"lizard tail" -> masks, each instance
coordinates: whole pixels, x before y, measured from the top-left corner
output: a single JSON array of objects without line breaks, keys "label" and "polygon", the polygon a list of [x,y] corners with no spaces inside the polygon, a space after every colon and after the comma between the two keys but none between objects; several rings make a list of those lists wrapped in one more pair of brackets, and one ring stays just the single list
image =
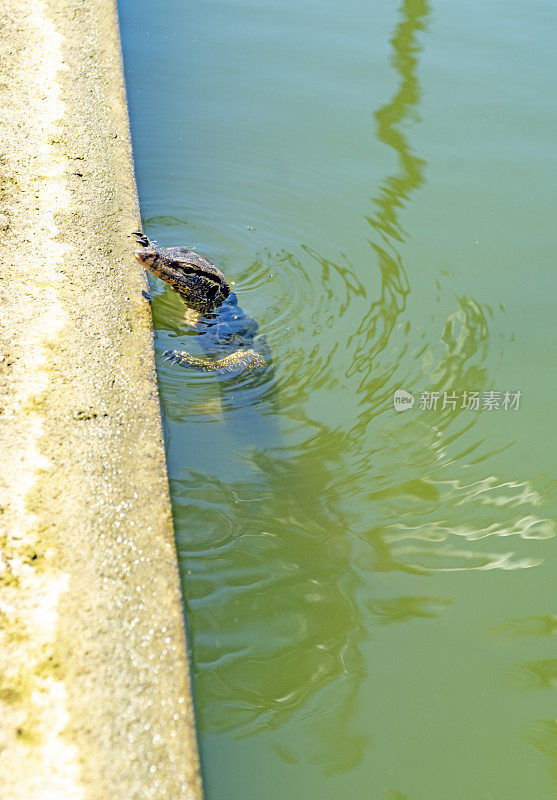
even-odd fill
[{"label": "lizard tail", "polygon": [[260,353],[252,349],[235,351],[224,358],[212,361],[197,358],[186,352],[167,350],[163,354],[166,359],[181,366],[219,376],[236,376],[246,372],[255,373],[265,368],[267,361]]}]

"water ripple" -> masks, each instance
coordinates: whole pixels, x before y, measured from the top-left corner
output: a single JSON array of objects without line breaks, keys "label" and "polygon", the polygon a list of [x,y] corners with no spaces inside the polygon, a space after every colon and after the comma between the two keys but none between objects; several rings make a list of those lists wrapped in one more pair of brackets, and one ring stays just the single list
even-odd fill
[{"label": "water ripple", "polygon": [[[232,479],[184,468],[172,483],[178,541],[192,623],[193,653],[202,730],[249,735],[262,729],[284,733],[274,744],[286,762],[294,763],[303,756],[287,742],[291,725],[308,729],[305,757],[324,770],[352,769],[361,759],[366,736],[354,722],[360,684],[367,674],[360,648],[367,637],[397,623],[425,625],[447,613],[451,600],[418,590],[377,589],[377,577],[402,572],[409,581],[459,572],[509,572],[531,569],[543,563],[545,541],[555,536],[556,485],[544,477],[525,479],[495,473],[490,464],[510,443],[493,448],[481,416],[460,408],[396,415],[392,407],[396,389],[458,392],[491,388],[508,341],[494,338],[493,310],[474,297],[453,291],[449,268],[441,267],[437,287],[440,297],[412,305],[413,257],[402,211],[425,184],[427,164],[412,148],[407,125],[416,118],[421,94],[418,72],[421,34],[430,15],[427,0],[404,0],[391,44],[397,84],[392,98],[375,112],[377,143],[396,157],[396,169],[375,189],[372,212],[365,214],[369,237],[357,266],[341,253],[324,255],[305,243],[294,251],[263,251],[241,263],[227,264],[227,248],[237,253],[246,230],[228,222],[215,252],[204,251],[231,274],[242,306],[259,322],[273,352],[273,366],[258,386],[241,380],[217,390],[213,377],[162,367],[160,373],[167,410],[174,422],[193,423],[204,413],[231,420],[235,429],[247,409],[269,420],[279,407],[283,438],[265,448],[251,429],[253,447],[234,447],[235,462],[249,473]],[[161,350],[176,346],[180,337],[195,346],[195,337],[184,334],[178,299],[164,291],[154,303]],[[553,680],[552,667],[524,665],[527,680]],[[182,210],[152,221],[153,226],[179,232]],[[186,220],[193,233],[208,209],[191,208]],[[189,406],[184,408],[185,384]]]}]

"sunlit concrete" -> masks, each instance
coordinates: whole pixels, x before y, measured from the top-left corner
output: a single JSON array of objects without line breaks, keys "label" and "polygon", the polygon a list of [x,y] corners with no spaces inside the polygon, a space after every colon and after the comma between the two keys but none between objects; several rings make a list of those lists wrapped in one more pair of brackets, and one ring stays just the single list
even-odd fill
[{"label": "sunlit concrete", "polygon": [[120,800],[136,798],[198,799],[201,793],[195,726],[153,354],[150,308],[141,293],[146,280],[133,258],[129,234],[139,226],[115,6],[111,0],[0,0],[0,320],[0,797],[8,799]]}]

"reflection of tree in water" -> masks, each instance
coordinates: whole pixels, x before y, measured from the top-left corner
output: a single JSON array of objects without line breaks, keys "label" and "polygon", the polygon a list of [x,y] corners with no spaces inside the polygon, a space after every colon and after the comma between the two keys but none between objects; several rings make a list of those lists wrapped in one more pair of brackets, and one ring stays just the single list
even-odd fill
[{"label": "reflection of tree in water", "polygon": [[[349,373],[356,370],[369,378],[375,356],[384,349],[400,314],[404,309],[409,288],[406,274],[399,251],[399,245],[405,241],[406,235],[399,221],[399,212],[412,194],[424,184],[425,162],[414,154],[409,142],[399,126],[413,115],[420,99],[420,88],[417,76],[417,54],[421,48],[416,35],[424,28],[429,6],[427,0],[405,0],[402,9],[403,18],[391,42],[393,49],[393,63],[400,77],[398,90],[390,101],[375,113],[378,138],[396,151],[399,163],[399,172],[385,180],[375,201],[376,213],[366,218],[379,239],[369,241],[376,254],[381,277],[381,294],[362,320],[357,332],[357,344]],[[360,387],[372,392],[376,389],[375,382],[363,381]],[[366,404],[369,399],[365,390],[360,396],[360,404]]]},{"label": "reflection of tree in water", "polygon": [[542,754],[547,757],[547,767],[553,783],[553,791],[557,794],[557,720],[553,718],[541,719],[536,722],[529,725],[525,733],[526,740],[536,748]]},{"label": "reflection of tree in water", "polygon": [[[200,701],[200,725],[204,731],[233,731],[247,736],[263,727],[270,731],[287,723],[313,696],[323,694],[313,721],[306,707],[304,726],[316,726],[310,738],[315,743],[324,745],[327,738],[338,736],[341,742],[327,742],[325,755],[318,749],[314,757],[332,769],[348,769],[360,760],[365,738],[347,729],[363,670],[358,645],[363,633],[359,611],[353,599],[358,576],[349,568],[350,542],[342,533],[342,520],[332,519],[321,486],[298,485],[303,464],[297,463],[295,471],[283,469],[266,454],[259,484],[254,477],[245,482],[223,483],[192,472],[186,480],[173,482],[173,495],[178,501],[178,518],[184,513],[184,530],[198,530],[203,532],[199,541],[179,552],[191,572],[186,584],[192,619],[197,693]],[[327,686],[335,682],[335,700],[327,701]],[[208,531],[207,518],[214,522]]]},{"label": "reflection of tree in water", "polygon": [[[523,738],[545,757],[545,763],[553,785],[553,792],[557,792],[557,718],[545,718],[548,706],[547,690],[555,689],[557,682],[557,658],[541,658],[537,660],[515,663],[503,676],[503,682],[506,690],[513,689],[518,692],[543,690],[540,697],[531,697],[529,704],[533,712],[537,707],[540,717],[523,727]],[[517,652],[523,653],[520,640],[526,637],[537,640],[544,650],[548,649],[543,637],[550,640],[557,635],[557,616],[552,614],[538,616],[514,618],[492,630],[495,635],[508,638],[507,645],[513,639],[517,640]]]},{"label": "reflection of tree in water", "polygon": [[[186,479],[172,482],[178,530],[188,531],[187,546],[177,541],[189,574],[187,580],[201,728],[206,731],[229,731],[248,735],[264,726],[269,732],[296,720],[296,733],[305,728],[311,743],[307,758],[331,771],[351,768],[361,760],[367,737],[352,726],[358,688],[364,673],[359,644],[364,635],[362,611],[355,598],[361,575],[351,562],[352,542],[346,534],[350,526],[335,500],[342,487],[329,467],[347,445],[347,431],[326,429],[308,418],[304,441],[284,466],[272,452],[253,457],[249,480],[224,483],[190,471]],[[423,29],[428,8],[426,0],[403,0],[400,22],[392,40],[394,65],[399,76],[399,86],[391,101],[376,113],[377,136],[398,154],[398,172],[385,180],[375,201],[377,212],[368,219],[377,236],[372,243],[381,273],[381,297],[373,303],[355,336],[355,352],[351,369],[369,373],[369,362],[382,350],[404,306],[409,287],[397,246],[406,237],[397,218],[400,210],[423,181],[424,162],[415,156],[400,126],[414,114],[420,95],[416,72],[419,32]],[[399,598],[396,604],[370,606],[385,622],[436,615],[427,597]],[[354,273],[311,252],[322,265],[326,292],[330,274],[340,277],[346,290],[346,308],[352,294],[362,294],[362,287]],[[314,383],[325,384],[328,368],[315,357],[304,363],[304,383],[315,390]],[[281,741],[276,750],[288,761],[304,746],[289,748]],[[365,388],[361,403],[370,401]],[[314,472],[317,463],[323,465],[316,476]],[[197,528],[199,540],[190,541]],[[296,375],[295,363],[289,373]]]}]

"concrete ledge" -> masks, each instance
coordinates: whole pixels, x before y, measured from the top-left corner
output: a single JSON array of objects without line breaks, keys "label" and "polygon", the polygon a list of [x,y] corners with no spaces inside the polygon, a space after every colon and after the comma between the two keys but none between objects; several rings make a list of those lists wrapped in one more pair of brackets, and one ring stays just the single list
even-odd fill
[{"label": "concrete ledge", "polygon": [[140,294],[146,280],[133,259],[130,232],[139,226],[115,6],[112,0],[0,0],[0,99],[2,110],[0,143],[0,797],[12,800],[41,798],[119,800],[137,798],[200,799],[201,786],[180,591],[167,482],[148,302]]}]

